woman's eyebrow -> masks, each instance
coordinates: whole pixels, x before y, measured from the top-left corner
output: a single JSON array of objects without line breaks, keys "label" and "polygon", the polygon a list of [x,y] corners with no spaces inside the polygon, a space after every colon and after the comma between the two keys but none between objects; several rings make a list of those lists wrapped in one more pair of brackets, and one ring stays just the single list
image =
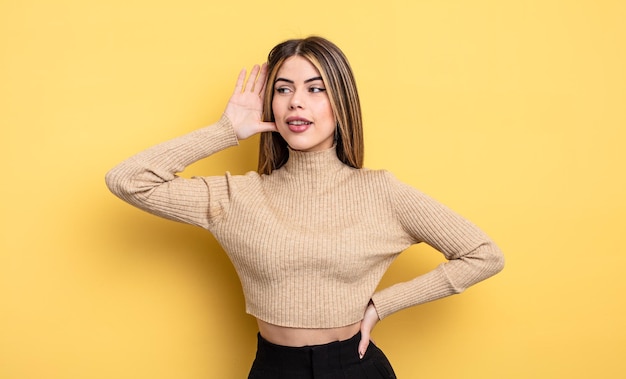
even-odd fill
[{"label": "woman's eyebrow", "polygon": [[275,79],[274,83],[281,81],[282,81],[292,84],[294,83],[294,81],[280,77]]},{"label": "woman's eyebrow", "polygon": [[[276,83],[280,81],[282,81],[292,84],[295,82],[292,80],[287,79],[285,78],[279,77],[275,79],[274,83]],[[322,80],[322,77],[320,76],[316,77],[315,77],[305,80],[304,83],[307,83],[319,80]]]}]

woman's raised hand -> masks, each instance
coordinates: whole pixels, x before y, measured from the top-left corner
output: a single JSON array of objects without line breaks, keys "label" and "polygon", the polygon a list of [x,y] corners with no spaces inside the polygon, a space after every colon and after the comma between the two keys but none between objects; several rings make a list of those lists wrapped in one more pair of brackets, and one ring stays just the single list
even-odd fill
[{"label": "woman's raised hand", "polygon": [[257,133],[268,131],[276,131],[276,125],[272,122],[263,122],[262,117],[264,93],[267,74],[267,64],[260,65],[255,65],[251,70],[250,75],[246,82],[246,70],[242,69],[238,77],[235,89],[228,103],[224,113],[231,122],[238,139],[245,139]]}]

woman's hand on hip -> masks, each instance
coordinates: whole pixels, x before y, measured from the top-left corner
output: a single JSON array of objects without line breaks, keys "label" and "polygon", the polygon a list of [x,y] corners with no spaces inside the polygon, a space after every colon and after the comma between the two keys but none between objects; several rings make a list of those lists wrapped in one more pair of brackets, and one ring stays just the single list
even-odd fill
[{"label": "woman's hand on hip", "polygon": [[268,131],[276,131],[275,123],[262,121],[263,103],[265,86],[267,74],[267,64],[253,66],[247,81],[246,80],[246,69],[242,69],[238,77],[234,91],[227,105],[224,113],[231,122],[238,139],[245,139],[257,133]]},{"label": "woman's hand on hip", "polygon": [[366,307],[363,319],[361,322],[360,333],[361,331],[361,341],[359,342],[358,349],[359,357],[362,359],[366,352],[370,342],[371,332],[374,328],[377,323],[380,319],[373,303],[370,301],[367,307]]}]

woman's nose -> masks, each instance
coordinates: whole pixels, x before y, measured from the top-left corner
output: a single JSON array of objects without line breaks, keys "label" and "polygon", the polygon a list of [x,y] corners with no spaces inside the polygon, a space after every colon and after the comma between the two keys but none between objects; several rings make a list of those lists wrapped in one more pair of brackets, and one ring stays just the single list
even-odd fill
[{"label": "woman's nose", "polygon": [[303,102],[298,92],[295,92],[291,98],[290,101],[289,105],[290,109],[303,108]]}]

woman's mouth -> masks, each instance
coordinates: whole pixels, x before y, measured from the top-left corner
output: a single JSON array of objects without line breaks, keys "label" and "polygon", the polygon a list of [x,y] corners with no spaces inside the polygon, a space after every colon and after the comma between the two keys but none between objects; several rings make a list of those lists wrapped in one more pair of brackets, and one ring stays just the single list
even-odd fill
[{"label": "woman's mouth", "polygon": [[312,122],[305,119],[302,119],[298,118],[296,119],[288,119],[287,121],[287,125],[290,131],[294,132],[295,133],[300,133],[306,131],[309,127],[309,126],[313,124]]}]

